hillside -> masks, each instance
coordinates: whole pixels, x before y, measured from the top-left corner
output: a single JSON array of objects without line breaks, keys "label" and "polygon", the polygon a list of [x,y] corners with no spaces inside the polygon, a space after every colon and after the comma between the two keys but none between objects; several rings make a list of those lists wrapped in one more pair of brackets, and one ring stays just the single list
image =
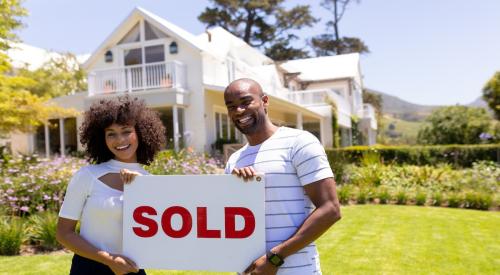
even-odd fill
[{"label": "hillside", "polygon": [[442,106],[436,106],[415,104],[404,100],[398,97],[391,95],[378,91],[370,89],[365,89],[368,91],[375,94],[381,94],[383,103],[382,108],[384,115],[389,115],[393,117],[408,121],[421,121],[435,109]]}]

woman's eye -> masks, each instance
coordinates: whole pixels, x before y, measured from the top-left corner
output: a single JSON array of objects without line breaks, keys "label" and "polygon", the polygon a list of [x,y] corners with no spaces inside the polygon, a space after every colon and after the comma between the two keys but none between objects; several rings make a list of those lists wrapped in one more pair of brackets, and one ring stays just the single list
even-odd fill
[{"label": "woman's eye", "polygon": [[115,133],[109,133],[105,136],[110,137],[114,137],[115,135]]}]

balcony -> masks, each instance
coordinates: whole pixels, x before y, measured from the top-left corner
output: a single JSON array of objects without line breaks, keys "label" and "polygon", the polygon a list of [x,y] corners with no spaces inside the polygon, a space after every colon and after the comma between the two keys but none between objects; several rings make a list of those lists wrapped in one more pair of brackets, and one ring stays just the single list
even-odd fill
[{"label": "balcony", "polygon": [[299,105],[305,106],[306,108],[313,109],[317,107],[329,105],[334,105],[337,111],[337,118],[339,125],[350,128],[351,126],[351,119],[352,113],[351,108],[349,102],[336,91],[331,89],[319,89],[316,90],[290,91],[287,95],[288,100],[293,102]]},{"label": "balcony", "polygon": [[171,62],[161,62],[136,65],[110,69],[100,69],[90,72],[88,78],[89,96],[113,93],[128,93],[153,89],[167,89],[186,90],[186,70],[185,65],[177,61]]}]

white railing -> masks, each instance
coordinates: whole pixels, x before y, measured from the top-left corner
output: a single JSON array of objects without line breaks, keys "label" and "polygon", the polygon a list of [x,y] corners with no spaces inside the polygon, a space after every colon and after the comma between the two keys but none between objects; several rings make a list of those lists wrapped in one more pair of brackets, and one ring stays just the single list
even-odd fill
[{"label": "white railing", "polygon": [[364,105],[363,103],[363,118],[373,118],[373,120],[376,116],[375,115],[375,111],[374,107],[370,104],[365,103]]},{"label": "white railing", "polygon": [[110,69],[101,69],[90,72],[88,77],[89,91],[90,96],[99,94],[131,92],[149,89],[162,88],[174,88],[179,89],[186,88],[186,70],[185,65],[177,61],[163,62],[151,63],[143,65],[136,65]]}]

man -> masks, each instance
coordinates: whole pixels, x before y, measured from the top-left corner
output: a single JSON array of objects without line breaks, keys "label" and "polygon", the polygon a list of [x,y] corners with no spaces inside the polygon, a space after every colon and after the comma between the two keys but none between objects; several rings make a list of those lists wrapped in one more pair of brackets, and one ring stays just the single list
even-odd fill
[{"label": "man", "polygon": [[224,98],[228,113],[234,124],[247,138],[248,144],[230,156],[225,171],[247,179],[255,176],[256,172],[266,173],[266,248],[268,252],[249,265],[245,272],[252,274],[321,274],[317,250],[313,242],[341,217],[334,179],[324,149],[316,137],[308,132],[274,125],[267,115],[269,100],[258,83],[250,79],[241,79],[231,82],[224,92]]}]

